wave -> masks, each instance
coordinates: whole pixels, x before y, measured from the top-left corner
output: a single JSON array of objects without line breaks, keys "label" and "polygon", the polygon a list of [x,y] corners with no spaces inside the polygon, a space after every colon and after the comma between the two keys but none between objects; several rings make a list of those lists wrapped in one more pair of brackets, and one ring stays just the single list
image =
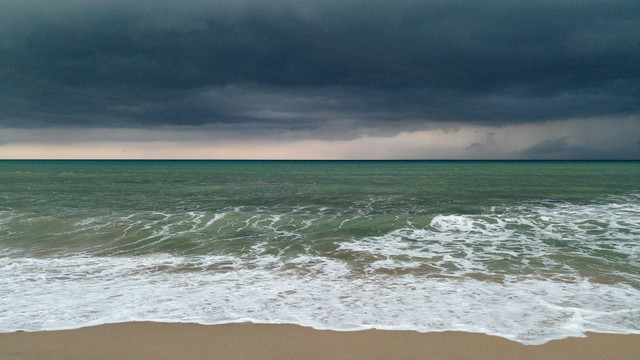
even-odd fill
[{"label": "wave", "polygon": [[244,321],[271,323],[292,323],[324,329],[351,330],[372,328],[429,331],[456,330],[487,333],[530,344],[571,336],[581,336],[586,331],[632,333],[640,333],[640,290],[629,285],[593,283],[581,277],[566,281],[507,275],[500,282],[460,277],[423,277],[412,274],[353,274],[345,263],[321,257],[300,257],[274,268],[279,259],[266,257],[257,262],[222,256],[199,257],[191,258],[157,254],[138,257],[72,257],[53,259],[1,258],[0,263],[0,285],[1,289],[0,331],[60,329],[126,321],[148,321],[192,322],[211,324]]},{"label": "wave", "polygon": [[530,344],[593,332],[640,333],[640,197],[629,196],[598,203],[533,202],[514,206],[495,206],[473,214],[417,212],[382,206],[384,199],[375,197],[375,207],[358,204],[342,209],[321,206],[261,207],[240,207],[211,211],[167,212],[39,214],[13,211],[0,212],[0,331],[65,329],[105,323],[144,320],[211,324],[244,321],[268,323],[292,323],[324,329],[351,330],[372,328],[429,331],[458,330],[491,334]]}]

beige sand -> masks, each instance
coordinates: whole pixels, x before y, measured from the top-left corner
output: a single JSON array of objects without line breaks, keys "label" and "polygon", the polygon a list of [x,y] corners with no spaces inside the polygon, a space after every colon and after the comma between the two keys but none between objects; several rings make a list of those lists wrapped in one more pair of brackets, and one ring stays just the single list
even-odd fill
[{"label": "beige sand", "polygon": [[0,334],[0,359],[6,360],[13,359],[164,359],[472,359],[476,360],[521,359],[599,359],[640,359],[640,335],[589,334],[587,338],[571,338],[534,346],[527,346],[501,338],[479,334],[457,332],[429,333],[425,334],[408,331],[386,331],[372,330],[352,332],[323,331],[291,325],[272,325],[238,324],[207,326],[191,324],[176,324],[136,322],[132,323],[113,324],[73,330],[28,333],[22,332]]}]

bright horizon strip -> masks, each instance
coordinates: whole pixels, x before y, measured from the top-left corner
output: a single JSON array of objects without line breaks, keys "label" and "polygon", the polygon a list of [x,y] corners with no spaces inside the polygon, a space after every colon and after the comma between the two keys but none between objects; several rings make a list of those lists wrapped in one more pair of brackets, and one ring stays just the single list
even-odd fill
[{"label": "bright horizon strip", "polygon": [[457,128],[439,129],[400,132],[391,136],[362,136],[351,139],[334,140],[328,139],[294,139],[296,134],[285,134],[284,138],[273,138],[274,134],[251,138],[234,138],[235,134],[194,127],[185,129],[139,128],[49,129],[0,129],[0,159],[257,159],[309,160],[354,159],[577,159],[640,159],[640,145],[636,136],[640,133],[640,124],[635,117],[627,117],[602,126],[602,119],[575,120],[513,125],[497,127],[461,126]]}]

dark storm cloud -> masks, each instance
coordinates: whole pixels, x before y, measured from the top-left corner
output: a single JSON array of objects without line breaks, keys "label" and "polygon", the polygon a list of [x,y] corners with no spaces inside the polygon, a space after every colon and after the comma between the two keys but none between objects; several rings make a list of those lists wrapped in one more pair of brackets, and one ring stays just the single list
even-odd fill
[{"label": "dark storm cloud", "polygon": [[640,4],[636,1],[547,1],[525,2],[501,1],[322,1],[138,1],[130,3],[122,1],[63,0],[59,1],[11,0],[0,3],[0,125],[26,127],[53,126],[142,126],[159,125],[250,124],[255,129],[311,129],[325,127],[327,121],[341,121],[354,129],[381,131],[419,128],[429,121],[496,125],[554,119],[640,113]]},{"label": "dark storm cloud", "polygon": [[585,146],[571,146],[568,141],[569,136],[562,136],[564,137],[549,139],[538,143],[520,152],[525,158],[542,159],[552,159],[556,158],[569,159],[598,159],[602,158],[607,159],[616,159],[625,158],[625,154],[616,153],[615,151],[610,151],[603,155],[601,150]]},{"label": "dark storm cloud", "polygon": [[536,144],[522,151],[523,155],[530,155],[534,156],[545,155],[551,155],[559,153],[566,152],[570,147],[567,140],[569,136],[565,136],[557,139],[550,139]]}]

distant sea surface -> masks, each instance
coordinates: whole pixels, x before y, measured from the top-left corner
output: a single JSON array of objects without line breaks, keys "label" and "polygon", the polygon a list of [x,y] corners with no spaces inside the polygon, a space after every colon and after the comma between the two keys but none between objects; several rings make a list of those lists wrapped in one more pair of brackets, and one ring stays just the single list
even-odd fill
[{"label": "distant sea surface", "polygon": [[308,161],[0,161],[0,331],[61,329],[116,322],[144,320],[211,324],[235,322],[292,323],[324,329],[351,330],[372,328],[429,331],[458,330],[493,334],[531,345],[586,332],[640,333],[640,162],[636,162]]}]

